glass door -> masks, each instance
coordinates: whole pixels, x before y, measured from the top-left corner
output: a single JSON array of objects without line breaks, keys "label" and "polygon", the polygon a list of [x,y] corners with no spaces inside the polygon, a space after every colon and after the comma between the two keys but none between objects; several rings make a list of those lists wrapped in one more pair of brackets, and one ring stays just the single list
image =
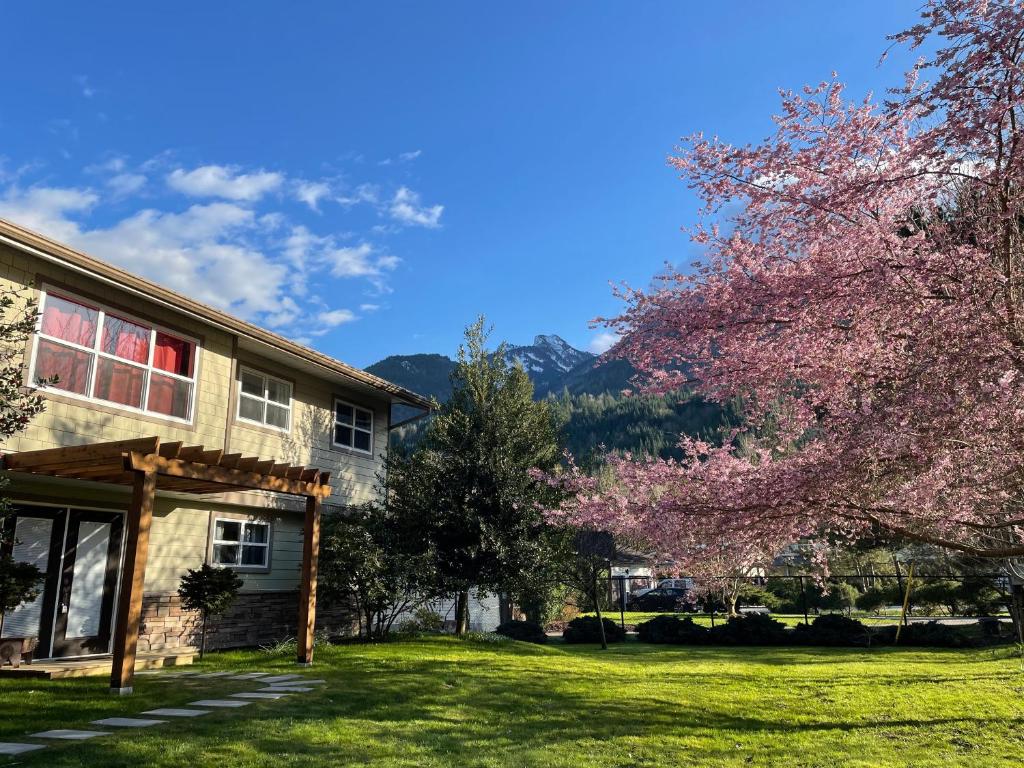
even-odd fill
[{"label": "glass door", "polygon": [[104,654],[109,651],[121,555],[123,515],[114,513],[71,509],[68,514],[53,630],[52,657]]}]

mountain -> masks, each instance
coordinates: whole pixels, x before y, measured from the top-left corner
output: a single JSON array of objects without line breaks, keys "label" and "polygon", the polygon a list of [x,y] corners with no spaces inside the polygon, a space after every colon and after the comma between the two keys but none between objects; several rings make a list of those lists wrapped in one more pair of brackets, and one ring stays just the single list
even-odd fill
[{"label": "mountain", "polygon": [[[509,346],[505,355],[511,361],[518,361],[533,381],[537,398],[568,391],[572,394],[601,394],[607,392],[618,392],[628,387],[633,371],[630,365],[624,361],[615,360],[604,363],[594,354],[574,348],[558,335],[537,335],[531,345]],[[368,372],[424,395],[432,396],[442,403],[449,397],[451,389],[449,377],[456,364],[453,360],[439,353],[390,356],[368,367]]]},{"label": "mountain", "polygon": [[[680,458],[678,443],[681,433],[716,441],[723,433],[723,427],[737,422],[732,407],[720,407],[684,391],[660,395],[626,396],[621,392],[629,386],[634,370],[625,360],[602,361],[591,353],[576,349],[556,335],[537,335],[532,345],[507,347],[507,358],[520,362],[534,381],[536,398],[553,397],[555,413],[562,426],[562,440],[582,466],[595,467],[606,450]],[[368,367],[369,372],[442,402],[452,393],[449,377],[455,366],[454,360],[439,354],[417,354],[389,357]],[[415,442],[425,423],[419,421],[396,429],[394,439],[403,442]],[[392,417],[396,423],[416,414],[412,408],[396,407]]]}]

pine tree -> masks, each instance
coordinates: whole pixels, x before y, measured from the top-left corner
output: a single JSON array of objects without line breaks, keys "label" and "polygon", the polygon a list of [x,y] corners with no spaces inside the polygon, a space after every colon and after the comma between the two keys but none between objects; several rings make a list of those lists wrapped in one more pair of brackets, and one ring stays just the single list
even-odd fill
[{"label": "pine tree", "polygon": [[540,506],[549,506],[555,491],[544,481],[533,476],[531,470],[553,471],[561,458],[557,425],[550,401],[534,401],[532,383],[521,366],[508,363],[503,344],[493,354],[486,349],[488,334],[483,317],[467,328],[452,378],[453,394],[429,423],[420,445],[407,456],[398,451],[389,461],[390,503],[415,509],[422,524],[417,529],[430,551],[441,590],[456,597],[456,631],[461,634],[468,630],[468,601],[471,588],[516,596],[531,588],[533,575],[547,557],[547,527]]}]

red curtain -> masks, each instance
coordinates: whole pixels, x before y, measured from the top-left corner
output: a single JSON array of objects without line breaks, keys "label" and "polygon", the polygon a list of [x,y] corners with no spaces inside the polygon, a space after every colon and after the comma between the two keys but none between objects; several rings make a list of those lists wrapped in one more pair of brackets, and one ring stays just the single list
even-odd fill
[{"label": "red curtain", "polygon": [[192,344],[157,331],[153,365],[157,369],[188,377],[192,376]]},{"label": "red curtain", "polygon": [[185,419],[188,415],[189,394],[191,387],[188,383],[158,374],[154,372],[151,376],[147,409],[154,412]]},{"label": "red curtain", "polygon": [[98,317],[97,311],[56,296],[51,295],[46,297],[42,326],[42,332],[50,336],[92,348],[94,343]]},{"label": "red curtain", "polygon": [[142,407],[142,393],[145,376],[145,370],[125,363],[118,362],[107,358],[101,358],[97,367],[96,384],[94,394],[97,398],[138,408]]},{"label": "red curtain", "polygon": [[108,314],[104,320],[102,348],[107,353],[128,360],[144,364],[148,362],[150,329]]},{"label": "red curtain", "polygon": [[35,373],[37,379],[49,379],[56,376],[57,380],[54,386],[61,389],[79,394],[85,394],[93,355],[83,351],[71,348],[40,338],[38,343]]}]

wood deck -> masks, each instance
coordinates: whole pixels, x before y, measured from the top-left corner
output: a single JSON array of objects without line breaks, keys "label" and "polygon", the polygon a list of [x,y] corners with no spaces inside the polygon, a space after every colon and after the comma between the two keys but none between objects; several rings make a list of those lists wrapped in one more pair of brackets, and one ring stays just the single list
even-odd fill
[{"label": "wood deck", "polygon": [[[41,660],[28,665],[24,663],[18,668],[7,666],[0,667],[0,679],[7,677],[19,677],[53,679],[92,676],[107,676],[111,675],[112,655],[108,655],[60,660]],[[170,650],[138,653],[135,660],[135,671],[191,664],[198,649],[189,647]]]}]

